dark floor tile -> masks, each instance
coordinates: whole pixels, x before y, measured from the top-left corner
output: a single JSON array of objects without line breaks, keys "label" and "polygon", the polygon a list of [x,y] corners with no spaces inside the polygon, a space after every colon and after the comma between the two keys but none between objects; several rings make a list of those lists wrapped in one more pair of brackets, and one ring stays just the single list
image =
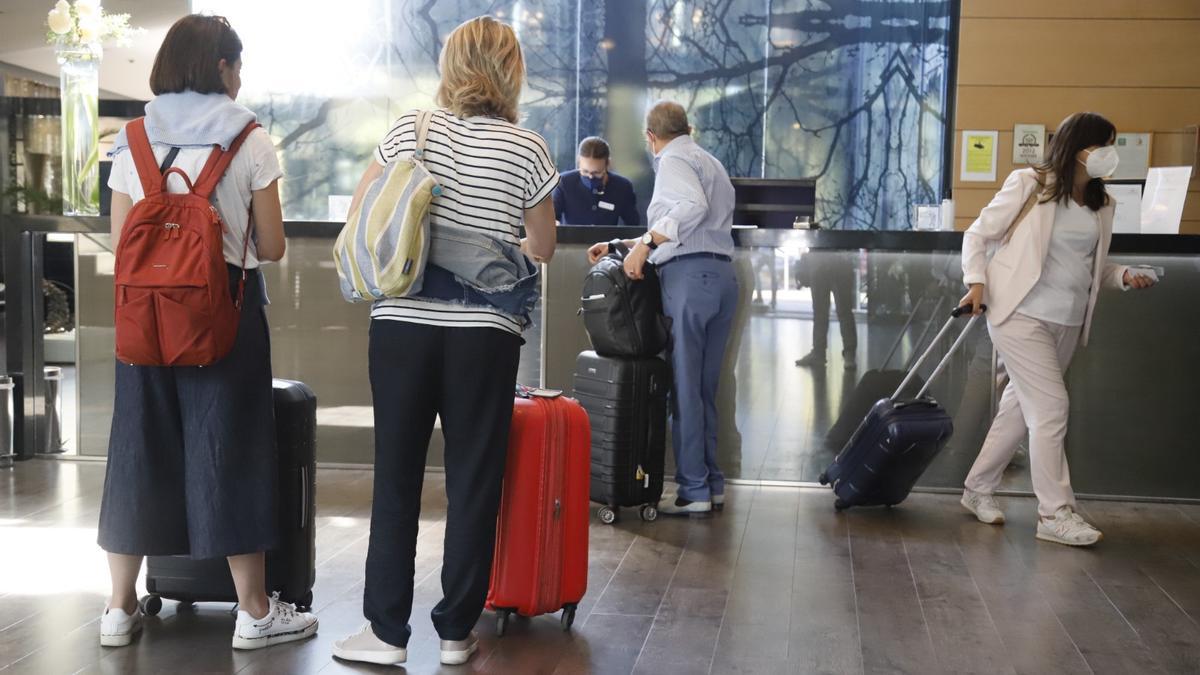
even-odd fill
[{"label": "dark floor tile", "polygon": [[880,510],[865,510],[847,513],[855,589],[862,646],[864,671],[868,673],[894,672],[917,673],[937,672],[937,664],[930,635],[894,513]]},{"label": "dark floor tile", "polygon": [[583,626],[576,626],[574,640],[569,644],[556,668],[553,672],[559,675],[577,675],[583,673],[594,675],[626,675],[632,671],[644,644],[653,621],[652,617],[635,617],[592,614]]}]

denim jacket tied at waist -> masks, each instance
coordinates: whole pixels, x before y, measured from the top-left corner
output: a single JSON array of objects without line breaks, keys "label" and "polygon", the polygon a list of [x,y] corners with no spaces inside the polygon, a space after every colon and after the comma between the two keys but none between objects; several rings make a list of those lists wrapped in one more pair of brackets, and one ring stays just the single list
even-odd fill
[{"label": "denim jacket tied at waist", "polygon": [[464,228],[430,225],[430,247],[420,290],[415,297],[464,305],[496,309],[519,319],[523,329],[532,323],[531,314],[540,296],[540,274],[538,266],[528,259],[517,245],[501,242],[483,234]]}]

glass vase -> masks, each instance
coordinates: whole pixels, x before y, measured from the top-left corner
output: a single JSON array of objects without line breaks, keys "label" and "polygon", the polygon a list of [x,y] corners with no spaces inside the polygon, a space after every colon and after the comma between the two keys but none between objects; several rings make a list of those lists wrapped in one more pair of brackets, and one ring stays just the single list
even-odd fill
[{"label": "glass vase", "polygon": [[99,47],[80,46],[76,47],[59,47],[56,51],[60,72],[62,163],[61,183],[64,215],[99,216],[100,191],[99,177],[98,100],[99,67],[102,53]]}]

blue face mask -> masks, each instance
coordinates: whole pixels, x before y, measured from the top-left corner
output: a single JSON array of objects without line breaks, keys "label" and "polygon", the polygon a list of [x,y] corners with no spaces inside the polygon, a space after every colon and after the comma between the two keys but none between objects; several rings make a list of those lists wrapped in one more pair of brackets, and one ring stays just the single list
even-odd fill
[{"label": "blue face mask", "polygon": [[583,186],[593,192],[602,192],[604,187],[604,180],[603,176],[591,177],[580,175]]}]

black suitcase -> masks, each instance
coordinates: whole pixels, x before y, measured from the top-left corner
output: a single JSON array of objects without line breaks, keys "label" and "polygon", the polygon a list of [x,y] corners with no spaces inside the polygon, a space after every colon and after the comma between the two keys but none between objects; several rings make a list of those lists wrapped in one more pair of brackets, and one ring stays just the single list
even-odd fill
[{"label": "black suitcase", "polygon": [[[900,393],[910,382],[906,378],[891,397],[877,401],[841,452],[819,479],[822,484],[832,484],[836,497],[835,508],[841,510],[853,506],[880,505],[893,506],[903,501],[954,432],[951,417],[935,400],[926,395],[930,384],[924,385],[913,399],[899,399]],[[908,374],[911,379],[951,328],[955,318],[967,312],[955,308],[951,317]],[[930,377],[929,383],[936,379],[979,318],[973,316]]]},{"label": "black suitcase", "polygon": [[[302,609],[312,608],[312,590],[315,580],[315,477],[316,398],[310,387],[300,382],[276,379],[273,383],[278,456],[279,537],[280,547],[267,553],[266,567],[267,593],[279,592],[281,600],[295,604]],[[146,615],[157,615],[163,597],[189,604],[196,602],[237,602],[237,596],[225,558],[195,560],[185,556],[152,556],[147,559],[146,582],[148,595],[140,601]]]},{"label": "black suitcase", "polygon": [[[844,402],[839,416],[826,435],[827,447],[838,451],[844,447],[864,418],[878,401],[889,396],[898,389],[907,376],[907,369],[911,369],[915,356],[905,365],[905,370],[888,368],[926,299],[922,297],[917,303],[880,368],[866,371]],[[914,349],[921,349],[934,323],[934,318],[940,313],[944,300],[940,298],[935,305],[924,329],[914,344]],[[925,382],[917,374],[907,386],[923,387]]]},{"label": "black suitcase", "polygon": [[588,413],[592,427],[590,500],[601,505],[598,514],[604,524],[616,522],[619,506],[640,506],[641,519],[651,521],[657,517],[657,504],[662,495],[666,437],[667,395],[670,385],[670,369],[666,362],[657,358],[619,358],[600,356],[590,350],[578,355],[574,381],[574,396]]}]

